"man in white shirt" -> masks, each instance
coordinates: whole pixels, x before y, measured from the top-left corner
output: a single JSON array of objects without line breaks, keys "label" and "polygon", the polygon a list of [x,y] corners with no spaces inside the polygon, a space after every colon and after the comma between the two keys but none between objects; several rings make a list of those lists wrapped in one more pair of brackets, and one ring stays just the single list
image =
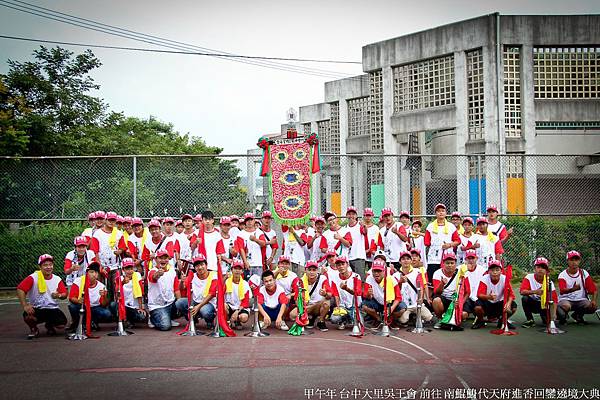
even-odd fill
[{"label": "man in white shirt", "polygon": [[345,231],[349,232],[352,238],[352,244],[349,251],[348,257],[349,263],[353,271],[359,274],[364,281],[365,277],[366,250],[365,241],[365,237],[363,234],[364,228],[363,224],[358,221],[358,216],[356,208],[353,206],[349,206],[346,212],[346,215],[348,219],[348,224]]}]

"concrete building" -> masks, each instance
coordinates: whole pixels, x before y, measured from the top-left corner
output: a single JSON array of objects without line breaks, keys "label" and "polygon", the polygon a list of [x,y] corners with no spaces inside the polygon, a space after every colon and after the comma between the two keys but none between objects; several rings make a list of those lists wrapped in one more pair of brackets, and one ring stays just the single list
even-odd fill
[{"label": "concrete building", "polygon": [[[398,210],[405,209],[416,215],[432,213],[434,204],[442,200],[450,209],[473,214],[484,212],[485,204],[497,204],[505,214],[569,212],[571,206],[600,212],[600,161],[598,157],[530,157],[523,154],[600,154],[600,15],[562,16],[520,16],[491,14],[363,46],[363,70],[366,75],[325,83],[324,103],[300,107],[299,131],[317,131],[321,139],[322,152],[343,155],[324,159],[324,171],[320,180],[320,212],[329,209],[339,212],[351,204],[360,207],[370,206],[377,210],[386,205]],[[581,182],[573,186],[588,203],[572,205],[565,193],[564,182]],[[462,157],[436,156],[459,153]]]}]

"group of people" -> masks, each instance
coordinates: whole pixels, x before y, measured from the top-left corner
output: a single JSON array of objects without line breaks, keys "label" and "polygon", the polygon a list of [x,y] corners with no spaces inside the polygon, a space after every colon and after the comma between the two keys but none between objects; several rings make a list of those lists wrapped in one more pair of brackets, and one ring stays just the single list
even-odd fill
[{"label": "group of people", "polygon": [[[207,329],[214,329],[219,291],[224,294],[228,323],[232,329],[242,329],[249,319],[254,302],[262,329],[270,327],[285,330],[302,315],[309,317],[307,327],[326,331],[329,324],[341,329],[361,323],[376,329],[384,324],[395,330],[415,322],[416,318],[444,329],[444,316],[449,309],[463,312],[459,321],[465,321],[469,315],[474,317],[472,328],[477,329],[513,314],[518,306],[503,260],[504,244],[514,233],[498,220],[498,209],[492,205],[487,208],[487,215],[474,220],[454,212],[448,218],[446,205],[435,205],[435,218],[423,230],[423,223],[405,211],[400,212],[397,221],[390,207],[383,209],[376,224],[373,209],[365,208],[360,219],[356,207],[346,209],[347,224],[343,226],[334,212],[311,218],[307,225],[281,226],[279,238],[274,228],[272,214],[266,210],[259,219],[252,213],[221,217],[217,227],[211,210],[195,216],[186,213],[177,221],[172,218],[152,219],[145,225],[140,218],[122,217],[113,212],[96,211],[89,215],[90,226],[74,239],[74,248],[64,258],[64,281],[54,273],[54,257],[46,253],[38,258],[39,269],[25,278],[16,289],[24,311],[23,316],[33,338],[39,335],[38,325],[44,323],[48,334],[54,334],[68,323],[57,302],[68,298],[71,322],[66,330],[75,330],[83,313],[91,322],[91,329],[99,329],[99,324],[123,320],[130,327],[143,323],[164,332],[179,324],[176,319],[184,317],[194,324],[202,319]],[[550,319],[565,323],[570,316],[579,323],[585,323],[584,314],[595,313],[597,306],[597,288],[589,273],[580,267],[581,255],[575,250],[566,254],[567,268],[558,275],[558,294],[548,273],[549,261],[541,256],[535,260],[532,273],[526,275],[520,286],[521,302],[526,318],[523,328],[535,327],[534,314],[540,314],[544,324]],[[452,322],[458,329],[462,323]]]}]

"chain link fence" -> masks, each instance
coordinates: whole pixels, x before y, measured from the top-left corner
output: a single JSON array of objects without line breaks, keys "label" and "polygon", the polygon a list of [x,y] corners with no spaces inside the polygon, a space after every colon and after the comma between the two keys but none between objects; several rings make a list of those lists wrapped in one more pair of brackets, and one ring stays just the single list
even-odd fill
[{"label": "chain link fence", "polygon": [[[522,270],[528,270],[537,254],[548,257],[555,268],[563,268],[565,252],[575,247],[583,253],[585,267],[595,274],[600,274],[600,176],[600,155],[426,155],[412,154],[397,156],[370,154],[326,155],[322,157],[322,172],[313,177],[313,214],[318,215],[329,209],[343,216],[347,206],[372,207],[377,215],[383,207],[390,206],[397,214],[402,209],[425,221],[431,218],[435,204],[444,202],[450,210],[473,216],[485,214],[487,205],[497,205],[507,226],[515,228],[515,234],[505,246],[508,260]],[[0,158],[0,236],[0,261],[4,269],[0,279],[0,287],[12,287],[34,269],[38,254],[51,253],[57,260],[55,270],[62,271],[62,258],[72,247],[72,239],[87,227],[87,213],[97,210],[115,211],[122,215],[138,216],[146,219],[212,210],[217,216],[269,209],[267,179],[259,177],[261,154],[249,155],[221,155],[10,158]]]}]

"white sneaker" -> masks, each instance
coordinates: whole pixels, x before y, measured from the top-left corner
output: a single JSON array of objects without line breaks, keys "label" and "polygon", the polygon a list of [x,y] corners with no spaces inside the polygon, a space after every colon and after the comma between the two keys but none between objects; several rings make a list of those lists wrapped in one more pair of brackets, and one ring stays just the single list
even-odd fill
[{"label": "white sneaker", "polygon": [[153,329],[154,327],[155,329],[155,325],[153,324],[152,323],[149,318],[147,323],[149,328]]},{"label": "white sneaker", "polygon": [[265,325],[264,321],[260,321],[259,324],[261,330],[264,329],[265,329]]},{"label": "white sneaker", "polygon": [[174,327],[179,327],[180,325],[180,323],[174,320],[171,320],[171,326]]},{"label": "white sneaker", "polygon": [[345,323],[340,323],[337,328],[339,330],[344,330],[346,326]]},{"label": "white sneaker", "polygon": [[280,324],[280,329],[283,331],[288,331],[289,329],[289,328],[286,323],[282,321],[281,326]]}]

